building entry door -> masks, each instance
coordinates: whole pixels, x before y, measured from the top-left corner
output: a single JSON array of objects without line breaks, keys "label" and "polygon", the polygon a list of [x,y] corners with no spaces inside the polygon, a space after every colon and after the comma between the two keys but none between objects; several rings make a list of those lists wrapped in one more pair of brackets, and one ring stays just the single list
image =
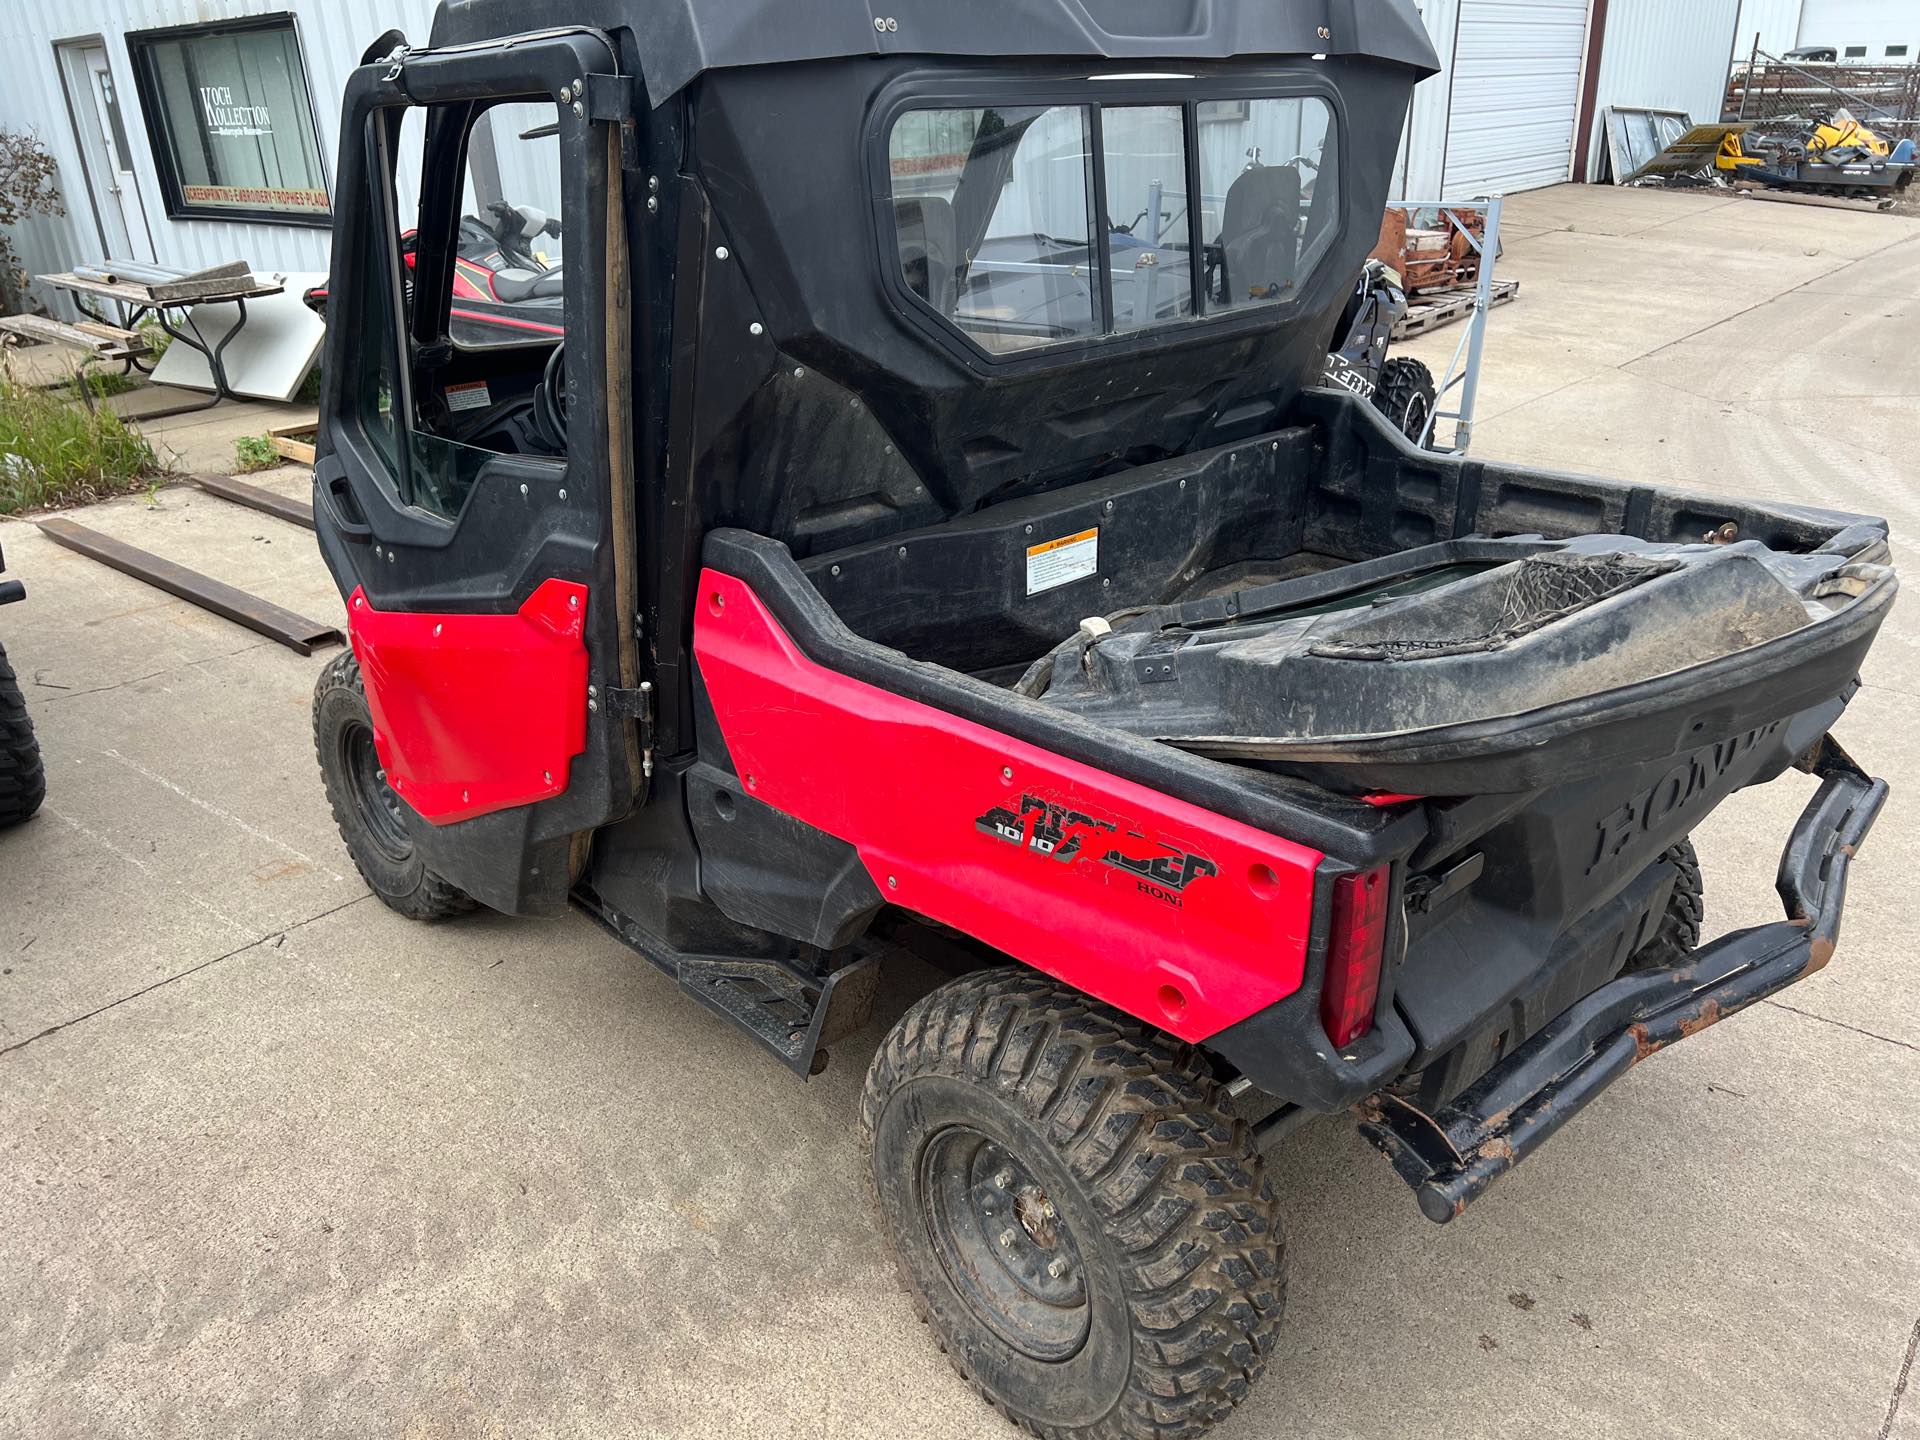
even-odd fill
[{"label": "building entry door", "polygon": [[155,259],[132,159],[123,98],[112,71],[104,45],[94,40],[59,47],[62,77],[91,196],[107,258]]}]

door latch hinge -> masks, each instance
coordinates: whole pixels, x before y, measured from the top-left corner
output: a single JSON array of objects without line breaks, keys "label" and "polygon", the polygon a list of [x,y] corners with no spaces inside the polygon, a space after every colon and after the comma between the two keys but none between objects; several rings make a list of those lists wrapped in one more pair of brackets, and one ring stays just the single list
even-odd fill
[{"label": "door latch hinge", "polygon": [[643,681],[635,688],[609,687],[604,693],[605,706],[610,715],[635,721],[643,775],[651,779],[653,772],[653,727],[652,723],[653,687],[651,682]]},{"label": "door latch hinge", "polygon": [[639,139],[635,112],[636,92],[634,77],[620,74],[588,74],[584,84],[586,117],[595,121],[609,121],[619,126],[622,171],[635,172],[640,168]]},{"label": "door latch hinge", "polygon": [[643,681],[637,688],[608,688],[604,693],[605,706],[611,715],[650,722],[652,709],[652,683]]}]

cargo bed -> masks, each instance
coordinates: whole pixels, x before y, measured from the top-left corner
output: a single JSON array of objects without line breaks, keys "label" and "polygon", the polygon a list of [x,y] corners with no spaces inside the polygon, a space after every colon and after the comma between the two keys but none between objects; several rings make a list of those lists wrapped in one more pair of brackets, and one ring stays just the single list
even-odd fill
[{"label": "cargo bed", "polygon": [[1776,723],[1847,689],[1896,592],[1881,523],[1827,512],[1726,501],[1431,455],[1406,445],[1362,408],[1308,396],[1319,422],[996,505],[946,524],[808,558],[801,568],[854,632],[922,660],[961,670],[1106,728],[1356,792],[1444,795],[1509,792],[1655,762]]}]

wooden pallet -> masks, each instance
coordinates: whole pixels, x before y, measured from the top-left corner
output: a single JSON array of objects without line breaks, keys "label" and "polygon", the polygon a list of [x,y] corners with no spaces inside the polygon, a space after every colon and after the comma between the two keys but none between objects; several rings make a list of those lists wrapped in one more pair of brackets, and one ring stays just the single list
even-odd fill
[{"label": "wooden pallet", "polygon": [[317,426],[312,423],[272,427],[266,432],[274,450],[285,459],[310,466],[315,462]]},{"label": "wooden pallet", "polygon": [[[1398,340],[1426,333],[1453,323],[1471,314],[1475,298],[1475,288],[1468,287],[1447,291],[1429,291],[1411,301],[1407,312],[1393,327],[1392,338]],[[1490,304],[1497,305],[1510,301],[1518,294],[1518,280],[1494,280]]]},{"label": "wooden pallet", "polygon": [[107,360],[124,360],[146,356],[150,348],[145,337],[136,331],[89,320],[71,324],[41,316],[17,315],[0,317],[0,332],[34,342],[60,344],[85,351],[96,358]]}]

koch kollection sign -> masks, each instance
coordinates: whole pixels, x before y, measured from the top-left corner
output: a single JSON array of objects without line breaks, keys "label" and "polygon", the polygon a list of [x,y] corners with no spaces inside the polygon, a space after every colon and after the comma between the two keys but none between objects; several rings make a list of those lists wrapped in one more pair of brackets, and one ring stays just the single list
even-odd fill
[{"label": "koch kollection sign", "polygon": [[126,37],[170,217],[324,224],[328,215],[327,167],[320,148],[299,38],[292,15],[271,14],[129,33]]}]

